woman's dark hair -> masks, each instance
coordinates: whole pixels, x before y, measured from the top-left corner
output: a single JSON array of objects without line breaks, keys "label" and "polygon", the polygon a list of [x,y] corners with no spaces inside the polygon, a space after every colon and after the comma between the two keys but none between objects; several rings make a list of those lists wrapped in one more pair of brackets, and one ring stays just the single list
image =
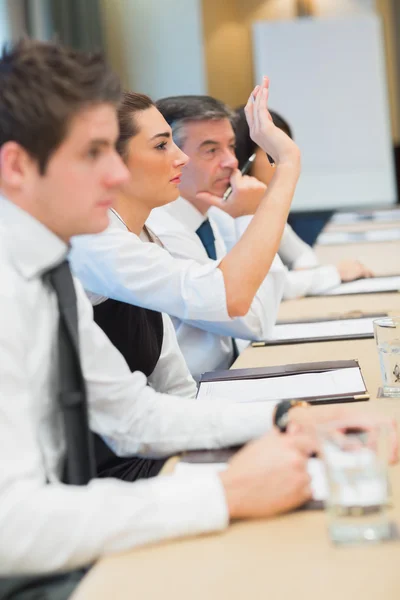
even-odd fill
[{"label": "woman's dark hair", "polygon": [[51,156],[64,140],[73,117],[83,109],[103,103],[108,103],[117,106],[121,95],[119,78],[110,68],[100,53],[90,54],[69,49],[55,43],[47,43],[25,39],[12,45],[8,45],[4,48],[0,58],[0,147],[10,141],[16,142],[24,148],[38,164],[41,174],[45,173],[47,164]]},{"label": "woman's dark hair", "polygon": [[[240,106],[236,111],[237,118],[234,125],[235,126],[236,142],[236,154],[239,164],[239,170],[243,167],[251,155],[256,151],[257,147],[256,143],[251,139],[247,122],[244,110],[244,106]],[[275,112],[270,110],[271,116],[275,125],[284,131],[289,137],[293,137],[291,129],[289,125],[280,115]]]},{"label": "woman's dark hair", "polygon": [[124,158],[126,158],[126,148],[128,141],[138,133],[138,129],[136,121],[134,117],[136,113],[144,111],[155,105],[148,95],[125,91],[122,96],[121,102],[118,108],[119,136],[116,146],[118,153]]}]

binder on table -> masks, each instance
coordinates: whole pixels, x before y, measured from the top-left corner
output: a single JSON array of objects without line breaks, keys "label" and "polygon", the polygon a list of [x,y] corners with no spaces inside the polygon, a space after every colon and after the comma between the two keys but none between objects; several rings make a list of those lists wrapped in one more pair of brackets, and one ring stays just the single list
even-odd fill
[{"label": "binder on table", "polygon": [[339,245],[357,243],[376,243],[397,241],[400,240],[400,228],[391,228],[389,229],[378,229],[363,231],[354,231],[342,232],[328,231],[320,234],[317,239],[317,244],[322,246],[329,245]]},{"label": "binder on table", "polygon": [[204,373],[200,380],[197,398],[217,398],[229,399],[234,402],[279,401],[285,399],[297,399],[306,400],[313,404],[324,404],[365,401],[369,398],[359,364],[357,360],[341,360],[283,365],[268,367],[241,369],[234,369]]},{"label": "binder on table", "polygon": [[373,325],[373,320],[377,318],[387,316],[387,313],[364,314],[360,317],[349,316],[308,319],[293,321],[281,321],[277,323],[272,332],[270,339],[262,341],[256,341],[251,344],[252,347],[258,347],[316,342],[337,341],[374,338]]},{"label": "binder on table", "polygon": [[400,209],[387,208],[389,209],[385,209],[357,212],[338,212],[333,215],[329,223],[330,224],[350,225],[356,223],[372,221],[381,222],[387,222],[400,221]]},{"label": "binder on table", "polygon": [[377,276],[370,278],[363,278],[341,284],[318,294],[315,294],[316,297],[327,296],[352,295],[361,294],[400,292],[400,275],[390,275],[388,276]]}]

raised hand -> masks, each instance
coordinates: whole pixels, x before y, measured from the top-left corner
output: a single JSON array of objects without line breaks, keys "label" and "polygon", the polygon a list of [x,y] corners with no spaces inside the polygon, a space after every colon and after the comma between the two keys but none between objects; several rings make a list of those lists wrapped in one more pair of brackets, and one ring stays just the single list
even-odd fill
[{"label": "raised hand", "polygon": [[273,158],[276,164],[299,162],[300,160],[300,151],[296,145],[284,132],[274,125],[272,118],[268,110],[269,82],[268,78],[264,77],[262,84],[256,87],[250,96],[245,108],[245,112],[250,131],[250,135],[254,142]]},{"label": "raised hand", "polygon": [[339,272],[342,282],[347,282],[362,278],[366,278],[373,277],[374,275],[371,270],[364,265],[360,262],[356,260],[345,260],[338,263],[337,268]]}]

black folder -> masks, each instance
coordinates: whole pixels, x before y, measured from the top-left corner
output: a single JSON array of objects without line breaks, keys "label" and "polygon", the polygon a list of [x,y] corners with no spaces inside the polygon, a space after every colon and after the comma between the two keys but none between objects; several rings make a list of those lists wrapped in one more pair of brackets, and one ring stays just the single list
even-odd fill
[{"label": "black folder", "polygon": [[[336,361],[311,362],[255,368],[235,369],[215,371],[205,373],[201,376],[199,387],[205,382],[211,382],[253,379],[261,379],[272,378],[311,373],[318,373],[356,367],[361,371],[358,360],[342,360]],[[326,404],[350,402],[363,401],[369,400],[369,395],[366,390],[364,379],[361,372],[361,376],[365,387],[355,392],[333,395],[325,395],[297,398],[290,398],[305,400],[313,404]]]},{"label": "black folder", "polygon": [[[359,280],[353,280],[355,281],[346,282],[339,284],[339,285],[329,289],[324,293],[316,294],[311,294],[306,297],[330,298],[328,297],[343,296],[356,295],[375,294],[397,293],[400,291],[397,286],[394,282],[389,289],[383,290],[361,291],[352,291],[345,293],[334,293],[334,289],[347,285],[351,286],[354,282]],[[373,276],[372,280],[392,278],[396,278],[400,276],[397,272],[396,274]],[[361,280],[368,279],[370,278],[359,278]]]},{"label": "black folder", "polygon": [[[371,333],[347,334],[342,334],[335,336],[322,336],[303,338],[295,338],[283,340],[275,339],[260,341],[251,342],[251,347],[258,347],[296,344],[320,342],[333,341],[339,341],[359,339],[367,339],[375,337],[372,331]],[[370,314],[364,314],[359,317],[350,316],[336,317],[320,318],[291,321],[281,321],[277,322],[277,325],[291,324],[291,325],[334,321],[356,320],[359,318],[377,318],[389,316],[386,313],[378,313],[374,314]]]}]

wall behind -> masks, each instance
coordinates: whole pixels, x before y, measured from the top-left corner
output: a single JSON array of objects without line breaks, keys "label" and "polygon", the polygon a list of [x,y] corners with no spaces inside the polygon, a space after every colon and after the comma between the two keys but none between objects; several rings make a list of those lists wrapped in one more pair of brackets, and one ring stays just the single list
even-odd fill
[{"label": "wall behind", "polygon": [[124,84],[137,91],[144,92],[157,99],[163,96],[179,94],[195,94],[206,93],[206,84],[203,54],[203,37],[201,23],[201,0],[134,0],[102,0],[103,20],[105,28],[106,41],[111,61],[124,80]]},{"label": "wall behind", "polygon": [[24,0],[0,0],[0,48],[5,42],[17,39],[26,33],[25,11]]},{"label": "wall behind", "polygon": [[[233,106],[237,106],[246,102],[249,93],[253,86],[252,33],[252,24],[259,20],[285,19],[296,18],[296,0],[225,0],[219,3],[214,0],[202,0],[205,49],[205,55],[208,92]],[[376,9],[382,18],[385,32],[385,48],[392,128],[392,134],[395,141],[400,140],[400,131],[397,86],[397,69],[395,60],[394,35],[391,0],[313,0],[308,3],[313,7],[315,16],[335,16]]]},{"label": "wall behind", "polygon": [[7,7],[4,1],[5,0],[1,0],[0,5],[0,45],[2,46],[7,41],[9,34],[9,29],[8,14]]}]

